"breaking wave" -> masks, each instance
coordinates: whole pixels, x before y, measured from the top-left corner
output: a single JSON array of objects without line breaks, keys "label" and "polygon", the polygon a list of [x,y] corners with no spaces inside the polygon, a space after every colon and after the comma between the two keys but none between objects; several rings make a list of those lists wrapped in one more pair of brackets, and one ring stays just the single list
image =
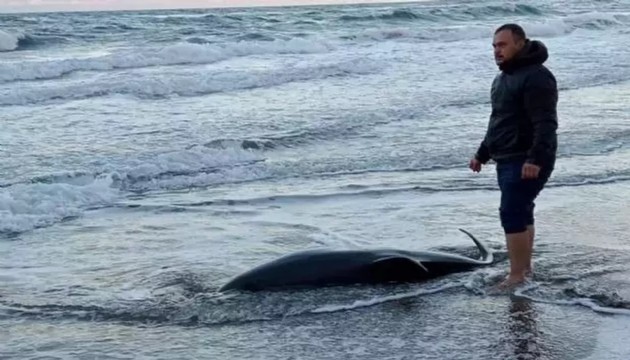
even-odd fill
[{"label": "breaking wave", "polygon": [[[454,41],[471,40],[491,37],[495,28],[488,25],[463,25],[458,23],[445,24],[441,23],[437,25],[418,28],[401,26],[392,28],[375,28],[365,30],[358,34],[342,35],[341,39],[352,40],[360,40],[383,41],[400,38],[421,41]],[[553,37],[567,35],[579,29],[588,30],[602,30],[612,27],[622,27],[630,24],[630,17],[625,14],[616,14],[592,12],[576,15],[542,18],[535,21],[527,20],[520,23],[530,37]]]},{"label": "breaking wave", "polygon": [[[22,80],[54,79],[78,71],[104,71],[118,69],[143,68],[148,67],[193,64],[207,64],[225,60],[236,57],[263,54],[291,54],[320,53],[329,51],[333,48],[327,43],[297,38],[289,40],[261,41],[260,42],[246,41],[222,44],[209,44],[181,43],[159,47],[151,47],[139,49],[118,50],[107,55],[85,58],[76,58],[56,60],[9,62],[0,64],[0,82],[8,82]],[[19,38],[6,34],[0,33],[0,48],[15,50]]]},{"label": "breaking wave", "polygon": [[373,11],[369,15],[364,12],[353,14],[345,14],[340,16],[339,20],[345,22],[350,22],[384,20],[411,21],[425,21],[438,22],[446,20],[465,20],[484,19],[493,17],[513,15],[534,15],[539,16],[544,14],[545,10],[539,8],[534,6],[521,4],[488,5],[476,6],[467,5],[457,5],[423,8],[386,10],[382,12],[378,11]]},{"label": "breaking wave", "polygon": [[17,88],[10,86],[0,90],[0,106],[20,105],[44,103],[51,101],[68,101],[121,94],[143,99],[157,99],[173,96],[199,96],[217,93],[271,87],[294,82],[302,82],[337,77],[371,74],[381,70],[381,63],[365,60],[355,60],[341,63],[294,67],[267,71],[244,71],[202,72],[189,70],[171,74],[163,72],[134,75],[136,79],[132,82],[125,78],[115,77],[97,78],[90,81],[61,81],[49,84],[33,83],[25,84]]},{"label": "breaking wave", "polygon": [[17,49],[19,44],[20,40],[26,36],[23,34],[16,34],[8,33],[4,31],[0,30],[0,52],[12,51]]}]

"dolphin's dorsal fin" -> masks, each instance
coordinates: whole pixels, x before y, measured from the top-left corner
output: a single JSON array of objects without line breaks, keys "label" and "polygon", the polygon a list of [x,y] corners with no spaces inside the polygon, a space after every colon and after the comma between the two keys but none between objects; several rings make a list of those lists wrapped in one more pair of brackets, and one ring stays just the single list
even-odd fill
[{"label": "dolphin's dorsal fin", "polygon": [[418,274],[420,272],[428,272],[428,269],[417,260],[403,256],[390,256],[382,258],[376,260],[371,263],[370,268],[374,276],[383,279],[396,279],[413,278],[414,274]]},{"label": "dolphin's dorsal fin", "polygon": [[479,250],[481,255],[481,259],[479,261],[483,262],[484,263],[489,264],[493,263],[494,259],[493,256],[493,252],[484,244],[477,239],[469,232],[465,230],[460,228],[459,230],[470,237],[477,246]]}]

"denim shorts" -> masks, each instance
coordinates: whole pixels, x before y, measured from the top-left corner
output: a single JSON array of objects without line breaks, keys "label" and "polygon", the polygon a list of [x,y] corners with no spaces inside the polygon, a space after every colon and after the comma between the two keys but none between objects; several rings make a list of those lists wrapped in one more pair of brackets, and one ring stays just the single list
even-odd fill
[{"label": "denim shorts", "polygon": [[501,191],[501,199],[499,208],[501,224],[506,234],[524,232],[528,225],[534,225],[534,211],[535,205],[534,201],[542,190],[549,178],[553,170],[553,166],[541,169],[538,178],[534,179],[522,179],[522,170],[525,160],[516,160],[512,161],[497,162],[496,168],[497,172],[498,184]]}]

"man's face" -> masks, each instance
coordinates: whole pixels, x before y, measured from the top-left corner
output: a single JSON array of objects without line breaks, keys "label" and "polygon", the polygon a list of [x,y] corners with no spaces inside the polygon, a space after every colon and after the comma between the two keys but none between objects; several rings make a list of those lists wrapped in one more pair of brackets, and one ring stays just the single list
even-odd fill
[{"label": "man's face", "polygon": [[494,53],[495,61],[497,65],[501,65],[501,64],[510,60],[521,50],[525,42],[521,39],[517,40],[510,30],[504,30],[495,34],[493,41]]}]

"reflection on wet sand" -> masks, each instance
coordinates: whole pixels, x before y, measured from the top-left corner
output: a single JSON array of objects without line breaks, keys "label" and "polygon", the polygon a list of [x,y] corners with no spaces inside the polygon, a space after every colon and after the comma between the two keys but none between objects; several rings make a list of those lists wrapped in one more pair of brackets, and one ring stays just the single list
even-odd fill
[{"label": "reflection on wet sand", "polygon": [[506,345],[511,348],[509,352],[514,354],[514,359],[542,359],[546,358],[544,349],[542,348],[541,333],[538,329],[537,318],[537,314],[530,300],[521,298],[513,297],[510,304],[509,311],[509,316],[507,322],[507,329],[509,330],[510,342]]}]

